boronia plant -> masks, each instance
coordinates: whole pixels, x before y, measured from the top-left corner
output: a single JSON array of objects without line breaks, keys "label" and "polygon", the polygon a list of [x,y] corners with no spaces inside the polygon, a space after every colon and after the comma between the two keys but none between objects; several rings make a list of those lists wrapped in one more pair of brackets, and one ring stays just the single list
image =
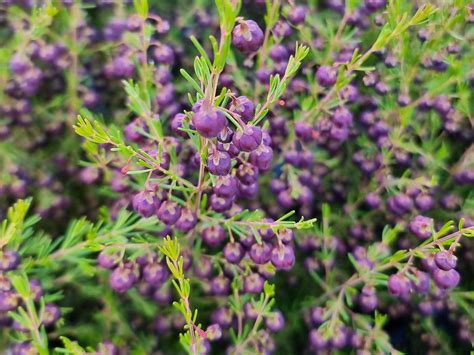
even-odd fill
[{"label": "boronia plant", "polygon": [[4,1],[0,6],[2,48],[0,52],[0,257],[0,350],[8,354],[338,354],[464,354],[474,349],[474,244],[474,121],[473,116],[474,4],[466,0],[427,1],[389,0],[214,0],[152,1],[47,0],[41,1]]}]

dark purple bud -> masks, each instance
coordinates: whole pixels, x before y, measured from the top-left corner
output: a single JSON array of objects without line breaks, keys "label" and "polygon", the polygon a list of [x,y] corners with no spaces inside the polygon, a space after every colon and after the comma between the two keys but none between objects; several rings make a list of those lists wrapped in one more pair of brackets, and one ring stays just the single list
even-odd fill
[{"label": "dark purple bud", "polygon": [[320,331],[316,329],[312,329],[309,335],[309,339],[310,347],[316,350],[321,350],[325,349],[328,345],[328,341],[327,340]]},{"label": "dark purple bud", "polygon": [[394,274],[389,277],[388,282],[388,289],[391,294],[395,296],[404,297],[409,294],[411,288],[411,284],[409,279],[405,276],[401,274]]},{"label": "dark purple bud", "polygon": [[135,271],[132,267],[120,266],[113,271],[110,275],[109,282],[111,288],[120,293],[124,293],[134,286],[137,280],[137,276]]},{"label": "dark purple bud", "polygon": [[243,248],[241,244],[239,243],[227,243],[224,248],[223,251],[224,258],[230,263],[234,264],[238,264],[242,259],[245,253]]},{"label": "dark purple bud", "polygon": [[275,246],[272,251],[271,256],[271,263],[275,266],[277,270],[288,270],[292,268],[295,262],[295,256],[294,251],[292,247],[285,245],[280,246]]},{"label": "dark purple bud", "polygon": [[437,252],[434,259],[437,266],[441,269],[445,271],[447,271],[455,268],[457,264],[457,257],[450,251],[446,250],[442,250],[442,251]]},{"label": "dark purple bud", "polygon": [[192,121],[196,129],[199,134],[206,138],[214,138],[218,136],[219,132],[223,130],[227,125],[227,121],[223,113],[214,108],[208,108],[202,107],[199,111],[194,114],[192,118]]},{"label": "dark purple bud", "polygon": [[6,312],[14,310],[18,307],[19,303],[19,297],[18,295],[15,291],[12,290],[8,291],[0,291],[0,312]]},{"label": "dark purple bud", "polygon": [[288,19],[292,24],[296,25],[304,23],[307,10],[308,9],[304,6],[300,5],[301,6],[296,6],[291,9],[288,14]]},{"label": "dark purple bud", "polygon": [[445,290],[454,288],[455,287],[459,284],[460,279],[460,275],[455,269],[445,270],[439,269],[435,269],[433,272],[433,279],[436,285],[440,288]]},{"label": "dark purple bud", "polygon": [[175,57],[173,49],[169,46],[165,44],[159,44],[161,45],[155,47],[153,51],[153,58],[159,63],[167,65],[173,65]]},{"label": "dark purple bud", "polygon": [[228,153],[224,151],[220,151],[216,149],[212,149],[207,158],[207,167],[210,173],[214,175],[220,176],[224,176],[229,174],[231,169],[231,158]]},{"label": "dark purple bud", "polygon": [[262,140],[262,131],[259,127],[251,125],[246,125],[243,130],[239,130],[234,134],[233,139],[233,143],[241,150],[246,152],[250,152],[254,150],[261,144]]},{"label": "dark purple bud", "polygon": [[429,292],[430,287],[430,278],[428,273],[421,271],[417,270],[414,274],[415,279],[413,282],[413,286],[417,293],[425,294]]},{"label": "dark purple bud", "polygon": [[434,202],[432,196],[428,194],[427,194],[422,193],[415,197],[415,206],[421,211],[427,211],[433,208],[434,204]]},{"label": "dark purple bud", "polygon": [[217,178],[216,185],[214,188],[214,193],[221,197],[232,198],[237,194],[238,189],[237,180],[234,176],[230,175],[226,175],[228,176],[220,176]]},{"label": "dark purple bud", "polygon": [[179,230],[185,233],[190,231],[191,230],[196,226],[197,222],[197,217],[195,213],[191,210],[188,208],[183,208],[180,216],[176,223],[175,227]]},{"label": "dark purple bud", "polygon": [[160,221],[167,225],[174,225],[177,221],[181,215],[181,208],[176,202],[170,201],[166,201],[161,204],[161,205],[158,210],[157,209],[156,215]]},{"label": "dark purple bud", "polygon": [[213,293],[214,294],[220,296],[224,296],[229,294],[230,290],[230,283],[229,279],[223,276],[219,276],[211,280],[211,289]]},{"label": "dark purple bud", "polygon": [[273,332],[277,332],[283,329],[285,325],[285,320],[281,311],[277,310],[270,313],[270,314],[265,317],[265,324],[267,328]]},{"label": "dark purple bud", "polygon": [[266,145],[262,144],[257,148],[257,149],[251,152],[250,157],[250,162],[260,170],[258,171],[264,172],[269,170],[270,169],[273,158],[273,152],[272,148]]},{"label": "dark purple bud", "polygon": [[250,293],[253,294],[258,294],[262,292],[264,287],[264,282],[265,280],[257,273],[251,273],[251,274],[245,277],[244,280],[244,292]]},{"label": "dark purple bud", "polygon": [[215,247],[221,244],[225,239],[225,230],[222,226],[218,225],[214,225],[204,229],[201,234],[201,235],[203,242],[210,246]]},{"label": "dark purple bud", "polygon": [[280,44],[274,44],[270,49],[268,54],[273,61],[278,63],[279,62],[286,62],[290,56],[290,54],[288,50],[284,45]]},{"label": "dark purple bud", "polygon": [[257,182],[258,181],[258,177],[259,175],[257,167],[256,167],[251,164],[241,164],[237,169],[236,175],[239,181],[243,183],[244,184],[249,185]]},{"label": "dark purple bud", "polygon": [[134,196],[132,202],[132,206],[135,211],[141,215],[146,218],[150,217],[157,212],[160,207],[161,202],[154,192],[145,190],[138,193]]},{"label": "dark purple bud", "polygon": [[248,53],[257,51],[263,43],[264,35],[262,31],[256,22],[252,20],[247,20],[245,21],[241,21],[234,29],[232,35],[232,42],[235,47],[239,50],[244,53]]},{"label": "dark purple bud", "polygon": [[5,250],[7,251],[0,252],[0,271],[8,271],[16,269],[19,266],[20,262],[20,255],[15,251],[11,251]]},{"label": "dark purple bud", "polygon": [[233,100],[231,105],[229,109],[234,112],[240,115],[240,118],[246,123],[252,120],[255,114],[255,106],[254,104],[248,97],[244,96],[240,96]]},{"label": "dark purple bud", "polygon": [[165,282],[169,274],[167,268],[161,264],[156,262],[152,263],[149,263],[144,266],[143,271],[143,277],[146,282],[152,285],[160,285]]},{"label": "dark purple bud", "polygon": [[100,252],[100,253],[97,260],[100,267],[107,269],[112,269],[114,268],[120,263],[121,259],[121,253],[117,251],[118,252],[114,252],[109,249],[105,249]]},{"label": "dark purple bud", "polygon": [[254,244],[253,244],[249,252],[250,258],[257,264],[264,264],[271,260],[272,254],[272,248],[269,244],[265,243],[260,244],[256,243]]},{"label": "dark purple bud", "polygon": [[426,239],[430,237],[432,233],[433,221],[433,219],[431,218],[420,215],[417,215],[415,218],[410,221],[409,226],[410,231],[414,234],[419,238],[422,239]]},{"label": "dark purple bud", "polygon": [[60,310],[58,306],[52,303],[49,303],[45,305],[44,311],[42,319],[42,323],[45,327],[49,327],[50,326],[57,322],[61,316],[61,314]]},{"label": "dark purple bud", "polygon": [[219,196],[215,194],[213,194],[210,199],[210,205],[213,210],[219,213],[222,213],[228,210],[232,207],[233,202],[233,198],[228,198]]},{"label": "dark purple bud", "polygon": [[232,323],[233,313],[231,309],[229,308],[224,307],[220,307],[213,312],[211,316],[211,321],[218,324],[222,327],[224,328],[228,328],[230,327]]},{"label": "dark purple bud", "polygon": [[181,130],[181,128],[184,128],[183,123],[186,119],[186,115],[182,113],[175,114],[171,121],[171,130],[177,135],[181,137],[186,138],[188,137],[188,133],[184,132],[186,131]]},{"label": "dark purple bud", "polygon": [[337,69],[329,66],[324,65],[320,67],[319,67],[316,73],[316,77],[318,84],[324,87],[328,87],[332,86],[336,83],[337,77]]}]

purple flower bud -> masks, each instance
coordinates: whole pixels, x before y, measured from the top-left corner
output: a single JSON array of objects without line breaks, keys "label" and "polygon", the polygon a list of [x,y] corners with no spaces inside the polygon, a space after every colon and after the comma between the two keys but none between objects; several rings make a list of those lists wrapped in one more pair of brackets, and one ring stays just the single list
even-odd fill
[{"label": "purple flower bud", "polygon": [[6,312],[14,310],[18,307],[19,303],[19,297],[18,295],[15,291],[11,290],[9,291],[1,291],[0,294],[0,312]]},{"label": "purple flower bud", "polygon": [[447,270],[437,269],[433,271],[433,279],[436,285],[440,288],[445,290],[447,289],[451,289],[455,287],[459,284],[460,278],[460,274],[454,269]]},{"label": "purple flower bud", "polygon": [[13,74],[16,75],[21,75],[25,73],[32,65],[31,63],[26,56],[17,53],[17,54],[13,55],[10,60],[10,68]]},{"label": "purple flower bud", "polygon": [[109,249],[105,249],[100,252],[100,253],[97,260],[100,267],[107,269],[112,269],[116,267],[120,262],[121,260],[121,256],[120,252],[113,252]]},{"label": "purple flower bud", "polygon": [[221,244],[225,239],[225,230],[222,226],[218,225],[214,225],[204,229],[201,234],[201,235],[203,242],[210,246],[215,247]]},{"label": "purple flower bud", "polygon": [[272,251],[271,256],[271,263],[275,266],[277,270],[288,270],[292,268],[295,262],[295,256],[293,248],[284,244],[283,246],[275,246]]},{"label": "purple flower bud", "polygon": [[61,316],[61,314],[60,310],[58,306],[52,303],[49,303],[45,305],[44,311],[42,319],[42,322],[45,327],[48,327],[52,325],[58,321]]},{"label": "purple flower bud", "polygon": [[254,104],[248,97],[244,96],[240,96],[233,100],[229,110],[238,114],[239,114],[241,119],[246,123],[252,120],[255,114],[255,106]]},{"label": "purple flower bud", "polygon": [[374,12],[383,8],[386,4],[386,0],[365,0],[365,4],[367,9],[371,12]]},{"label": "purple flower bud", "polygon": [[189,134],[184,131],[180,128],[184,128],[183,123],[186,119],[186,115],[182,113],[175,114],[171,121],[171,129],[176,135],[185,138],[187,138]]},{"label": "purple flower bud", "polygon": [[250,157],[250,162],[260,170],[258,171],[264,172],[269,170],[270,169],[273,158],[273,152],[272,148],[266,145],[262,144],[257,148],[257,149],[251,152]]},{"label": "purple flower bud", "polygon": [[371,192],[370,192],[366,195],[365,200],[366,205],[372,209],[375,209],[381,206],[382,201],[380,197],[377,193]]},{"label": "purple flower bud", "polygon": [[197,222],[197,217],[195,213],[191,210],[188,208],[183,208],[180,216],[176,223],[175,227],[179,230],[185,233],[190,231],[191,230],[196,226]]},{"label": "purple flower bud", "polygon": [[0,252],[0,271],[8,271],[16,269],[19,266],[20,262],[20,258],[19,254],[15,251],[11,251],[5,250],[7,251]]},{"label": "purple flower bud", "polygon": [[336,82],[337,78],[337,69],[326,65],[322,65],[324,66],[319,67],[316,73],[316,77],[318,84],[324,87],[329,87],[333,86]]},{"label": "purple flower bud", "polygon": [[249,253],[251,259],[257,264],[264,264],[271,260],[272,254],[272,249],[270,245],[266,243],[265,243],[260,244],[256,243],[252,245],[252,246]]},{"label": "purple flower bud", "polygon": [[322,350],[326,348],[328,344],[327,338],[326,340],[323,335],[320,331],[316,329],[312,329],[309,335],[309,339],[310,347],[316,350]]},{"label": "purple flower bud", "polygon": [[389,277],[388,282],[388,288],[390,293],[395,296],[404,297],[409,294],[411,288],[411,284],[409,279],[405,276],[401,274],[394,274]]},{"label": "purple flower bud", "polygon": [[239,130],[234,134],[233,138],[233,142],[241,151],[250,152],[254,150],[261,144],[262,140],[262,131],[259,127],[251,125],[246,125],[243,130]]},{"label": "purple flower bud", "polygon": [[353,120],[353,116],[351,112],[345,107],[338,107],[334,112],[332,118],[335,123],[341,125],[345,126],[349,126],[352,124]]},{"label": "purple flower bud", "polygon": [[132,206],[135,211],[141,215],[146,218],[150,217],[157,212],[161,204],[161,202],[153,191],[144,190],[134,195],[132,202]]},{"label": "purple flower bud", "polygon": [[444,250],[437,252],[434,259],[437,266],[441,269],[445,271],[447,271],[455,268],[457,263],[457,257],[451,252],[447,250]]},{"label": "purple flower bud", "polygon": [[245,292],[253,294],[258,294],[262,292],[264,287],[264,279],[257,273],[251,273],[251,274],[245,277],[244,279],[244,283],[243,287]]},{"label": "purple flower bud", "polygon": [[213,293],[213,294],[217,295],[222,296],[228,295],[230,291],[230,283],[229,279],[223,276],[218,276],[211,281],[211,289]]},{"label": "purple flower bud", "polygon": [[120,293],[124,293],[134,286],[137,280],[137,276],[135,272],[132,267],[120,266],[113,271],[110,275],[109,281],[111,288]]},{"label": "purple flower bud", "polygon": [[220,176],[217,178],[216,185],[214,188],[214,193],[222,197],[233,198],[237,193],[238,188],[237,183],[236,177],[229,175],[225,176]]},{"label": "purple flower bud", "polygon": [[215,138],[227,125],[227,121],[223,113],[214,108],[207,108],[203,107],[192,116],[192,121],[196,129],[199,134],[206,138]]},{"label": "purple flower bud", "polygon": [[267,316],[265,318],[265,324],[268,329],[274,332],[277,332],[283,329],[285,325],[285,320],[281,311],[277,310],[272,312]]},{"label": "purple flower bud", "polygon": [[288,50],[284,45],[280,44],[275,44],[270,48],[269,53],[270,58],[275,62],[280,63],[278,62],[283,62],[287,61],[290,56],[290,54]]},{"label": "purple flower bud", "polygon": [[152,263],[147,263],[143,269],[143,277],[145,281],[151,285],[160,285],[165,282],[169,274],[167,268],[161,264],[156,262]]},{"label": "purple flower bud", "polygon": [[421,239],[426,239],[430,237],[432,233],[433,219],[421,215],[417,215],[414,219],[410,221],[409,228],[411,232]]},{"label": "purple flower bud", "polygon": [[228,198],[219,196],[215,194],[213,194],[210,199],[210,207],[215,211],[219,213],[222,213],[228,210],[232,207],[233,202],[233,198]]},{"label": "purple flower bud", "polygon": [[224,328],[228,328],[230,327],[232,323],[233,313],[231,309],[229,308],[223,307],[219,307],[221,308],[217,308],[212,314],[211,317],[211,321],[218,324],[222,327]]},{"label": "purple flower bud", "polygon": [[237,170],[236,175],[240,182],[244,184],[249,185],[257,182],[259,174],[258,171],[257,167],[256,167],[251,164],[245,164],[245,163],[238,166]]},{"label": "purple flower bud", "polygon": [[245,253],[241,244],[239,243],[227,243],[224,248],[223,251],[224,258],[230,263],[234,264],[238,264],[242,259]]},{"label": "purple flower bud", "polygon": [[166,201],[161,204],[161,205],[157,211],[156,214],[159,220],[165,224],[170,226],[171,225],[175,224],[181,215],[181,208],[176,202],[170,201]]},{"label": "purple flower bud", "polygon": [[257,51],[263,43],[264,35],[262,31],[256,22],[252,20],[247,20],[245,21],[241,21],[234,29],[232,35],[232,42],[235,47],[239,50],[244,53],[248,53]]},{"label": "purple flower bud", "polygon": [[217,150],[218,149],[212,149],[207,158],[207,167],[210,173],[214,175],[220,176],[229,175],[231,168],[231,159],[230,155],[226,152]]},{"label": "purple flower bud", "polygon": [[172,48],[169,46],[165,44],[159,44],[161,45],[155,47],[153,51],[153,58],[159,63],[167,65],[173,65],[175,58],[174,52]]},{"label": "purple flower bud", "polygon": [[308,9],[304,6],[299,5],[301,6],[296,6],[291,9],[288,14],[288,19],[292,24],[296,25],[304,23],[307,10]]},{"label": "purple flower bud", "polygon": [[421,271],[417,270],[414,274],[415,279],[413,282],[413,286],[416,291],[422,294],[427,294],[430,288],[430,278],[428,273]]},{"label": "purple flower bud", "polygon": [[322,307],[315,307],[311,309],[310,317],[312,322],[315,326],[318,326],[325,322],[326,318],[327,318],[325,314],[326,314],[326,310]]}]

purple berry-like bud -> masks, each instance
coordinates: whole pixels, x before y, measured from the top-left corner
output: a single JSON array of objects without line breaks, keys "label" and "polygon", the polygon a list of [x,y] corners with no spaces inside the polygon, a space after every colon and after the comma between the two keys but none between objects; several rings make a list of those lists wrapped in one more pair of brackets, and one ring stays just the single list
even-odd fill
[{"label": "purple berry-like bud", "polygon": [[237,180],[234,176],[228,175],[226,176],[218,177],[217,180],[216,185],[214,188],[214,193],[221,197],[232,198],[236,196],[238,189]]},{"label": "purple berry-like bud", "polygon": [[431,195],[420,193],[415,199],[415,204],[417,208],[421,211],[427,211],[433,208],[434,203]]},{"label": "purple berry-like bud", "polygon": [[137,276],[135,271],[132,267],[124,266],[120,266],[113,271],[110,275],[109,281],[111,288],[120,293],[124,293],[134,286],[137,280]]},{"label": "purple berry-like bud", "polygon": [[240,182],[244,184],[249,185],[257,182],[259,174],[258,171],[257,167],[256,167],[251,164],[245,164],[245,163],[238,166],[237,170],[236,175]]},{"label": "purple berry-like bud", "polygon": [[274,332],[277,332],[283,329],[285,325],[285,320],[283,315],[281,311],[277,310],[265,317],[265,324],[268,329]]},{"label": "purple berry-like bud", "polygon": [[18,294],[14,291],[12,290],[8,290],[10,291],[0,291],[0,312],[6,312],[11,311],[17,308],[19,304],[19,298]]},{"label": "purple berry-like bud", "polygon": [[52,325],[58,321],[61,315],[61,314],[60,310],[58,306],[52,303],[49,303],[45,305],[42,321],[42,322],[45,327],[51,326]]},{"label": "purple berry-like bud", "polygon": [[398,215],[402,215],[410,211],[413,207],[413,202],[411,198],[407,195],[402,193],[397,195],[393,196],[388,199],[388,206],[390,210],[394,213]]},{"label": "purple berry-like bud", "polygon": [[147,263],[143,269],[143,277],[145,281],[151,285],[160,285],[165,282],[169,274],[167,268],[161,264],[156,262],[154,263]]},{"label": "purple berry-like bud", "polygon": [[306,143],[310,143],[313,139],[313,130],[311,126],[308,122],[300,121],[295,123],[295,132],[297,137],[302,141]]},{"label": "purple berry-like bud", "polygon": [[230,291],[230,283],[229,279],[223,276],[218,276],[211,281],[211,288],[212,292],[216,295],[223,296],[228,295]]},{"label": "purple berry-like bud", "polygon": [[191,230],[196,226],[197,222],[197,217],[195,213],[193,211],[188,208],[183,208],[181,214],[181,215],[177,221],[175,227],[179,230],[185,233],[190,231]]},{"label": "purple berry-like bud", "polygon": [[337,77],[337,69],[334,68],[329,66],[324,65],[317,69],[317,71],[316,76],[318,84],[324,87],[328,87],[332,86],[336,83]]},{"label": "purple berry-like bud", "polygon": [[410,222],[409,227],[410,231],[414,234],[419,238],[424,239],[426,239],[430,237],[432,233],[433,219],[420,215],[418,215]]},{"label": "purple berry-like bud", "polygon": [[160,45],[155,47],[153,51],[153,56],[155,60],[159,63],[167,65],[173,65],[175,57],[174,54],[173,49],[169,46],[164,44],[160,44]]},{"label": "purple berry-like bud", "polygon": [[209,227],[208,227],[203,230],[201,236],[204,242],[205,243],[210,246],[215,247],[221,244],[225,239],[225,230],[222,226],[218,225],[214,225]]},{"label": "purple berry-like bud", "polygon": [[220,151],[216,149],[212,149],[207,158],[207,167],[210,173],[214,175],[220,176],[224,176],[229,174],[231,169],[231,158],[228,153],[224,151]]},{"label": "purple berry-like bud", "polygon": [[211,316],[211,321],[218,324],[222,327],[224,328],[228,328],[230,327],[232,323],[233,313],[231,309],[229,308],[223,307],[219,307],[221,308],[216,309]]},{"label": "purple berry-like bud", "polygon": [[16,75],[21,75],[25,73],[31,66],[31,63],[26,56],[20,54],[16,54],[11,57],[10,62],[10,68],[13,74]]},{"label": "purple berry-like bud", "polygon": [[132,206],[135,211],[141,215],[146,218],[150,217],[156,213],[161,204],[161,202],[153,191],[149,191],[145,190],[138,193],[134,196],[132,202]]},{"label": "purple berry-like bud", "polygon": [[326,348],[328,344],[328,342],[320,331],[316,329],[312,329],[310,332],[309,337],[310,347],[316,350],[322,350]]},{"label": "purple berry-like bud", "polygon": [[248,97],[244,96],[240,96],[233,100],[231,105],[230,107],[230,111],[234,112],[240,115],[240,118],[246,123],[252,120],[255,114],[255,106],[254,104]]},{"label": "purple berry-like bud", "polygon": [[232,140],[234,132],[231,128],[227,127],[226,127],[218,134],[217,138],[218,142],[223,143],[230,143]]},{"label": "purple berry-like bud", "polygon": [[98,257],[97,261],[99,266],[106,269],[112,269],[116,267],[119,264],[121,260],[121,256],[120,252],[113,252],[109,249],[106,249],[102,250]]},{"label": "purple berry-like bud", "polygon": [[434,259],[437,266],[441,269],[445,271],[447,271],[455,268],[457,263],[457,257],[451,252],[447,250],[444,250],[437,252]]},{"label": "purple berry-like bud", "polygon": [[367,9],[372,12],[374,12],[383,8],[386,4],[386,0],[365,0],[365,4]]},{"label": "purple berry-like bud", "polygon": [[369,208],[370,207],[371,209],[375,209],[381,206],[382,201],[380,197],[377,193],[373,192],[369,192],[366,196],[365,198],[365,202]]},{"label": "purple berry-like bud", "polygon": [[447,270],[437,269],[433,271],[433,279],[435,283],[439,288],[444,289],[451,289],[455,287],[459,284],[460,278],[460,274],[454,269]]},{"label": "purple berry-like bud", "polygon": [[213,194],[210,199],[210,205],[213,210],[219,213],[225,212],[231,208],[233,203],[233,198],[228,198],[219,196],[215,194]]},{"label": "purple berry-like bud", "polygon": [[299,5],[301,6],[296,6],[291,9],[288,14],[288,19],[292,24],[296,25],[304,23],[307,10],[308,9],[304,6]]},{"label": "purple berry-like bud", "polygon": [[244,291],[248,293],[254,294],[258,294],[262,292],[263,291],[264,283],[264,279],[257,273],[253,273],[245,277],[244,282]]},{"label": "purple berry-like bud", "polygon": [[234,134],[233,138],[233,142],[241,151],[250,152],[254,150],[261,144],[262,140],[262,131],[259,127],[251,125],[246,125],[243,130],[239,130]]},{"label": "purple berry-like bud", "polygon": [[239,243],[227,243],[224,248],[223,251],[224,258],[230,263],[234,264],[238,264],[242,259],[245,253],[243,248],[241,244]]},{"label": "purple berry-like bud", "polygon": [[271,256],[271,263],[275,266],[277,270],[288,270],[292,268],[295,262],[295,256],[293,248],[284,244],[283,246],[275,246],[272,251]]},{"label": "purple berry-like bud", "polygon": [[8,271],[16,269],[20,263],[20,258],[19,254],[15,251],[2,251],[4,252],[0,252],[0,271]]},{"label": "purple berry-like bud", "polygon": [[176,202],[170,201],[166,201],[161,204],[161,205],[156,214],[159,220],[165,224],[170,226],[171,225],[175,224],[181,215],[181,208]]},{"label": "purple berry-like bud", "polygon": [[[290,54],[288,50],[284,45],[280,44],[275,44],[270,48],[269,53],[270,58],[275,62],[279,63],[284,62],[286,62],[290,56]],[[286,70],[286,66],[285,64],[285,68]]]},{"label": "purple berry-like bud", "polygon": [[326,310],[322,307],[315,307],[311,309],[310,316],[312,323],[316,326],[318,326],[325,322],[325,321],[327,317],[325,316],[326,312]]},{"label": "purple berry-like bud", "polygon": [[196,129],[199,134],[206,138],[213,138],[217,137],[219,133],[227,126],[227,121],[223,113],[214,108],[209,108],[201,107],[198,112],[195,113],[192,118],[192,121]]},{"label": "purple berry-like bud", "polygon": [[401,274],[394,274],[389,277],[388,284],[388,288],[390,293],[395,296],[404,297],[409,294],[411,286],[410,280],[405,276]]},{"label": "purple berry-like bud", "polygon": [[257,264],[264,264],[271,260],[272,254],[272,249],[270,245],[265,243],[260,244],[256,243],[252,245],[252,246],[249,253],[251,259]]},{"label": "purple berry-like bud", "polygon": [[244,53],[248,53],[257,51],[263,43],[264,35],[262,31],[256,22],[252,20],[241,21],[234,29],[232,35],[232,41],[234,46],[239,50]]},{"label": "purple berry-like bud", "polygon": [[171,121],[171,130],[177,135],[181,137],[186,138],[188,137],[188,133],[184,132],[186,131],[181,130],[181,128],[184,128],[183,123],[186,119],[186,115],[182,113],[175,114]]},{"label": "purple berry-like bud", "polygon": [[258,171],[264,172],[269,170],[270,169],[273,158],[273,152],[272,148],[266,145],[262,144],[257,148],[257,149],[251,152],[250,157],[250,162],[260,170]]},{"label": "purple berry-like bud", "polygon": [[424,294],[428,293],[428,292],[430,288],[430,278],[428,273],[421,271],[417,270],[414,274],[415,279],[413,282],[413,286],[415,290],[419,293]]}]

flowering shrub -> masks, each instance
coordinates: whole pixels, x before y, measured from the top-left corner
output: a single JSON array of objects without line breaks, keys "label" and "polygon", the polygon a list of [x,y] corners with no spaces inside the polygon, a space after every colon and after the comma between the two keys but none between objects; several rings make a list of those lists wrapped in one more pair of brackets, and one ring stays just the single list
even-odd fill
[{"label": "flowering shrub", "polygon": [[474,338],[473,246],[469,239],[474,237],[474,123],[472,114],[474,7],[469,1],[335,0],[298,2],[277,0],[153,1],[62,1],[6,1],[2,4],[0,125],[2,226],[0,232],[0,348],[15,354],[83,353],[112,354],[188,353],[192,354],[317,353],[417,353],[422,343],[427,353],[465,353],[472,349]]}]

